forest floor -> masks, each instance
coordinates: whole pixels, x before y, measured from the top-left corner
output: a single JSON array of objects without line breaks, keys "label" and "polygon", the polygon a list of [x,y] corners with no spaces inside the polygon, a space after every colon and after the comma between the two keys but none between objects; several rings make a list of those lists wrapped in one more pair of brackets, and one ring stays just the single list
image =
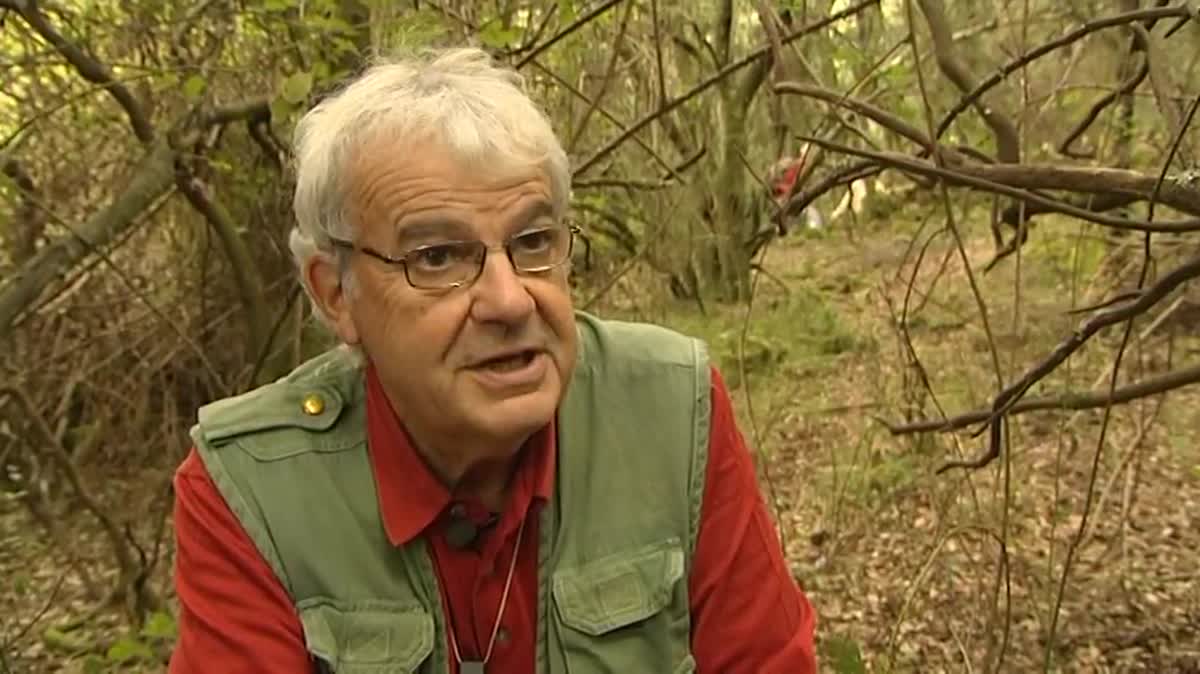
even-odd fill
[{"label": "forest floor", "polygon": [[[663,323],[707,339],[732,389],[744,433],[758,453],[764,493],[780,523],[791,566],[817,610],[824,672],[1030,672],[1070,672],[1200,672],[1200,391],[1188,390],[1112,408],[1106,427],[1103,409],[1029,412],[1012,418],[1003,456],[980,470],[937,471],[946,461],[977,456],[986,446],[987,433],[891,434],[887,424],[987,408],[1000,380],[1008,384],[1041,359],[1086,316],[1067,314],[1135,284],[1137,255],[1116,256],[1092,231],[1037,229],[1023,252],[983,272],[994,251],[982,225],[963,246],[989,314],[986,330],[957,246],[945,233],[930,245],[920,266],[913,261],[926,235],[878,227],[796,235],[771,246],[752,305],[695,307],[650,290],[647,279],[631,275],[613,287],[596,312]],[[56,512],[57,545],[14,498],[0,498],[0,650],[12,672],[100,672],[122,658],[131,662],[168,649],[174,626],[169,614],[156,616],[142,635],[124,635],[118,607],[89,616],[98,598],[85,590],[113,585],[111,556],[93,520],[75,504]],[[1157,310],[1175,306],[1169,315],[1139,320],[1119,371],[1122,384],[1195,361],[1200,352],[1200,303],[1172,295]],[[154,540],[171,458],[160,467],[87,472],[113,511],[137,525],[141,540]],[[1123,329],[1107,330],[1030,392],[1033,397],[1106,388]],[[161,559],[150,585],[170,599],[170,521],[159,537]],[[922,367],[915,367],[898,327],[907,298],[907,332]]]}]

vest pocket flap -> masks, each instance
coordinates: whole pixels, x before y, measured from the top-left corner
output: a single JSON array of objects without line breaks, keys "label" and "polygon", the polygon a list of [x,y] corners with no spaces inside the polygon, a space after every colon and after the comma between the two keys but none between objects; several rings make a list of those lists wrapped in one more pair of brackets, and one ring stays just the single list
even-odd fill
[{"label": "vest pocket flap", "polygon": [[315,598],[299,602],[298,607],[308,649],[314,655],[326,661],[334,671],[361,674],[392,672],[414,672],[432,652],[434,643],[434,620],[418,603],[378,600],[346,602]]},{"label": "vest pocket flap", "polygon": [[676,583],[682,578],[684,570],[684,554],[679,539],[672,539],[628,551],[623,551],[589,561],[578,567],[561,568],[554,574],[553,587],[554,599],[563,622],[572,628],[593,636],[599,636],[620,627],[628,626],[658,613],[671,601]]}]

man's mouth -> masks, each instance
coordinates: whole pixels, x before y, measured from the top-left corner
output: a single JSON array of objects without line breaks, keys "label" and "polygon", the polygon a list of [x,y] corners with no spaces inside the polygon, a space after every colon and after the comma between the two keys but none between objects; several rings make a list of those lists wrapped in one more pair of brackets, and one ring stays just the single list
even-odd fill
[{"label": "man's mouth", "polygon": [[499,356],[482,361],[475,366],[478,369],[484,369],[496,372],[509,372],[518,370],[529,365],[537,355],[538,351],[531,349]]}]

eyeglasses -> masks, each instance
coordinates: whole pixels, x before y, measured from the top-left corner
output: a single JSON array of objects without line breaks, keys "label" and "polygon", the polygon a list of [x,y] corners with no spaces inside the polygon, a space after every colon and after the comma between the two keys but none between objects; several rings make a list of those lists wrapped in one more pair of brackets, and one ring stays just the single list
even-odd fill
[{"label": "eyeglasses", "polygon": [[[402,268],[408,283],[414,288],[430,290],[446,290],[473,284],[482,273],[488,252],[494,249],[479,241],[448,241],[419,246],[398,257],[392,257],[367,246],[358,245],[351,241],[330,237],[332,245],[365,254],[392,266]],[[575,234],[580,233],[579,226],[557,225],[523,231],[505,241],[501,247],[517,273],[534,274],[547,272],[565,263],[571,257]]]}]

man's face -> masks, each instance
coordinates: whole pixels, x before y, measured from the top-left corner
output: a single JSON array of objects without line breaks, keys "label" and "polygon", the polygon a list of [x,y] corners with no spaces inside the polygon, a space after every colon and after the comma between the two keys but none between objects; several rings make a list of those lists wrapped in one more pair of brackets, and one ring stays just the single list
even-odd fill
[{"label": "man's face", "polygon": [[[514,178],[492,179],[457,164],[435,146],[369,145],[352,163],[348,176],[351,217],[357,228],[355,242],[397,259],[417,249],[427,250],[410,263],[410,273],[419,283],[422,271],[437,270],[448,264],[442,243],[479,240],[489,247],[483,269],[473,283],[448,290],[418,289],[409,284],[403,268],[360,253],[350,257],[355,286],[344,313],[336,319],[338,331],[346,341],[358,342],[375,366],[398,414],[414,435],[433,438],[482,437],[504,443],[532,433],[550,421],[570,379],[576,356],[576,333],[568,283],[569,263],[541,273],[517,273],[501,246],[514,237],[548,227],[564,227],[551,214],[551,190],[548,178],[536,167]],[[538,243],[519,244],[533,251]]]}]

